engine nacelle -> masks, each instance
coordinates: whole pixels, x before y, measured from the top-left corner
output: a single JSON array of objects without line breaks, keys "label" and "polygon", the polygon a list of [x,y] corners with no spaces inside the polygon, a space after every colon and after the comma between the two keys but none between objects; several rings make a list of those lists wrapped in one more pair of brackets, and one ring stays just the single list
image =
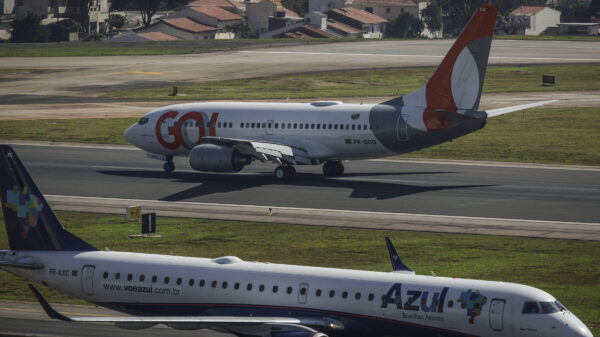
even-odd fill
[{"label": "engine nacelle", "polygon": [[328,336],[324,334],[319,332],[301,331],[290,331],[288,332],[275,332],[271,333],[271,337],[328,337]]},{"label": "engine nacelle", "polygon": [[219,172],[239,172],[243,167],[251,162],[251,158],[248,156],[240,154],[237,150],[230,147],[211,144],[201,144],[193,147],[189,154],[189,161],[190,165],[193,169],[198,171]]}]

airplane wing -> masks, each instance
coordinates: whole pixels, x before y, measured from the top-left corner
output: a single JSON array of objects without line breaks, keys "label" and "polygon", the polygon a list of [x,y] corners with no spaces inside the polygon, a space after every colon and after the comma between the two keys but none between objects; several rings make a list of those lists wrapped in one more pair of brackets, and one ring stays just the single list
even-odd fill
[{"label": "airplane wing", "polygon": [[147,328],[159,324],[164,324],[168,326],[184,327],[186,326],[201,326],[201,328],[217,328],[233,331],[243,327],[264,325],[266,329],[274,328],[278,331],[301,331],[318,332],[310,327],[325,328],[331,330],[344,330],[344,324],[328,317],[264,317],[232,316],[125,316],[103,317],[68,317],[54,310],[39,292],[32,284],[27,284],[48,316],[53,319],[71,322],[98,323],[114,323],[119,327],[129,329],[134,329]]},{"label": "airplane wing", "polygon": [[311,164],[312,160],[308,155],[306,149],[279,143],[230,138],[216,137],[204,137],[202,142],[218,145],[225,145],[230,146],[236,149],[242,154],[249,155],[260,161],[271,161],[280,164],[280,165],[284,163],[295,165],[300,164]]},{"label": "airplane wing", "polygon": [[501,108],[489,110],[486,111],[487,115],[488,118],[497,116],[517,111],[531,108],[547,104],[553,103],[559,101],[557,100],[549,100],[545,101],[542,101],[531,103],[520,105]]}]

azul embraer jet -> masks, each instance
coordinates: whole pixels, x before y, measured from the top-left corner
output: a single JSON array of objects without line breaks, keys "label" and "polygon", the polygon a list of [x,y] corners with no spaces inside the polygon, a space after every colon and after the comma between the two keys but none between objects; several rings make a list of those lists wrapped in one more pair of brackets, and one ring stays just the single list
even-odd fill
[{"label": "azul embraer jet", "polygon": [[212,259],[122,252],[100,251],[64,229],[12,148],[0,145],[0,194],[10,250],[0,251],[0,269],[66,294],[135,316],[111,317],[67,317],[53,310],[32,284],[28,285],[50,317],[66,321],[85,322],[112,322],[125,329],[140,329],[162,324],[177,329],[210,329],[247,337],[401,336],[448,337],[466,336],[543,337],[592,337],[590,330],[550,294],[532,287],[511,283],[417,275],[401,262],[391,242],[387,240],[393,271],[389,273],[250,262],[231,256]]},{"label": "azul embraer jet", "polygon": [[442,143],[483,128],[487,118],[552,102],[547,101],[486,111],[478,110],[496,18],[497,6],[486,5],[479,8],[427,83],[418,91],[378,104],[346,104],[336,101],[322,101],[301,104],[279,103],[216,102],[181,104],[164,107],[148,113],[125,131],[124,136],[130,143],[147,152],[149,157],[165,161],[164,171],[174,170],[173,156],[188,156],[191,167],[198,171],[221,172],[237,172],[254,160],[271,161],[278,164],[274,174],[277,179],[286,179],[295,173],[294,165],[322,165],[325,176],[342,176],[344,169],[343,160],[375,158],[414,151]]}]

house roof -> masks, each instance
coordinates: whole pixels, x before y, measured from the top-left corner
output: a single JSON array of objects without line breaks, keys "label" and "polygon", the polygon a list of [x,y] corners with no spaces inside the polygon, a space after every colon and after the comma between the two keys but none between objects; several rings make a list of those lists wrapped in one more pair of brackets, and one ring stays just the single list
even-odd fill
[{"label": "house roof", "polygon": [[539,12],[545,8],[547,7],[543,6],[521,6],[510,13],[510,15],[526,15],[528,16],[537,14]]},{"label": "house roof", "polygon": [[179,29],[194,33],[219,30],[219,28],[204,25],[196,22],[188,18],[175,18],[171,19],[161,19],[161,22],[165,22],[164,23]]},{"label": "house roof", "polygon": [[277,6],[277,11],[284,11],[286,15],[286,16],[293,17],[299,17],[301,16],[297,13],[289,9],[282,6]]},{"label": "house roof", "polygon": [[217,6],[203,6],[201,7],[189,7],[190,9],[208,16],[216,18],[219,21],[242,20],[242,17]]},{"label": "house roof", "polygon": [[328,19],[327,22],[327,26],[342,32],[349,34],[354,34],[361,33],[362,31],[356,28],[352,27],[340,22],[333,19]]},{"label": "house roof", "polygon": [[315,38],[331,38],[336,36],[320,29],[315,28],[307,25],[297,28],[282,34],[283,36],[296,39]]},{"label": "house roof", "polygon": [[210,6],[214,6],[226,8],[236,8],[237,6],[232,1],[226,0],[196,0],[191,2],[186,6],[191,7]]},{"label": "house roof", "polygon": [[165,41],[180,40],[180,39],[174,36],[161,32],[148,32],[144,33],[138,33],[138,35],[151,40],[156,41]]},{"label": "house roof", "polygon": [[378,16],[363,10],[358,9],[350,7],[345,7],[347,8],[334,9],[330,11],[344,16],[361,23],[383,23],[387,22],[387,20]]},{"label": "house roof", "polygon": [[414,1],[410,0],[355,0],[352,2],[352,6],[358,5],[369,6],[374,6],[376,5],[384,7],[415,7],[418,5]]}]

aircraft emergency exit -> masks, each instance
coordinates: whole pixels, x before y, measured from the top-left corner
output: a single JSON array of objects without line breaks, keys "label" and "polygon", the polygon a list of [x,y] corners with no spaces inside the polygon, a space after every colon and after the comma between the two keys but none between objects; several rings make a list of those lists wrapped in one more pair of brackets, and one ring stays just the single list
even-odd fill
[{"label": "aircraft emergency exit", "polygon": [[211,259],[124,252],[100,251],[64,229],[14,151],[10,146],[0,146],[0,195],[10,250],[0,251],[0,269],[63,293],[135,316],[107,317],[69,317],[56,312],[45,300],[33,285],[28,285],[50,318],[73,322],[111,322],[124,329],[141,329],[163,324],[176,329],[210,329],[246,337],[409,336],[456,337],[460,336],[551,337],[592,337],[590,330],[555,298],[542,290],[524,285],[501,282],[417,275],[401,261],[390,240],[386,239],[393,272],[379,272],[287,265],[244,261],[234,255]]},{"label": "aircraft emergency exit", "polygon": [[275,103],[219,102],[180,104],[164,107],[148,113],[124,132],[124,136],[130,143],[147,152],[149,157],[164,160],[164,171],[174,171],[173,156],[188,156],[191,167],[197,171],[220,172],[237,172],[254,160],[274,162],[278,165],[274,172],[277,179],[287,179],[295,173],[294,165],[322,165],[325,176],[341,176],[344,171],[343,160],[376,158],[415,151],[448,141],[483,128],[487,118],[552,102],[547,101],[486,111],[478,110],[498,8],[492,5],[484,5],[478,9],[427,83],[418,91],[378,104],[344,104],[338,101],[320,101],[309,103]]}]

